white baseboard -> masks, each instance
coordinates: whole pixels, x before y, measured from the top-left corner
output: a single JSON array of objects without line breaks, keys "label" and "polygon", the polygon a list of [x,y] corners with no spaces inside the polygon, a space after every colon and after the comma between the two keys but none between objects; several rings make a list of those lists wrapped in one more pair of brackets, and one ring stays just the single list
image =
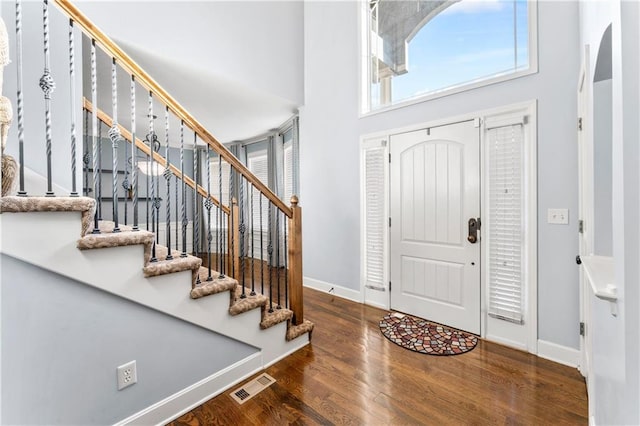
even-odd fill
[{"label": "white baseboard", "polygon": [[386,304],[371,300],[365,300],[364,303],[365,304],[369,306],[375,307],[384,310],[389,310],[389,308]]},{"label": "white baseboard", "polygon": [[263,369],[262,353],[258,352],[200,381],[117,423],[116,426],[137,424],[154,425],[164,425],[203,403]]},{"label": "white baseboard", "polygon": [[576,349],[560,345],[550,342],[542,340],[538,340],[538,356],[558,363],[572,367],[578,367],[580,359],[580,351]]},{"label": "white baseboard", "polygon": [[359,303],[363,303],[363,299],[362,295],[360,291],[333,284],[319,280],[308,277],[303,277],[303,286],[317,290],[323,292],[328,292],[333,288],[332,294],[339,297]]}]

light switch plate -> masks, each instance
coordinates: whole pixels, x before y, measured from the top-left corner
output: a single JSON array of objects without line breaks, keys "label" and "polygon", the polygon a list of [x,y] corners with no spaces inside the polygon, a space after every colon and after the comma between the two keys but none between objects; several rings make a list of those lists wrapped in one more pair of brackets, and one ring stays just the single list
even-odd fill
[{"label": "light switch plate", "polygon": [[552,224],[569,224],[569,209],[563,209],[552,208],[548,209],[548,214],[547,223]]}]

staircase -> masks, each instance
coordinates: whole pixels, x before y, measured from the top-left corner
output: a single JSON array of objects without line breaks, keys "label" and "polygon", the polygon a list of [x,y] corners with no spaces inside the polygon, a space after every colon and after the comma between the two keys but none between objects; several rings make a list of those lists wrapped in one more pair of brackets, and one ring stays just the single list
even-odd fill
[{"label": "staircase", "polygon": [[[39,114],[41,106],[32,110],[23,98],[27,82],[23,80],[23,63],[31,63],[29,56],[43,53],[24,49],[23,5],[17,0],[15,8],[15,29],[10,27],[9,39],[15,43],[17,127],[15,140],[5,130],[12,124],[10,105],[2,118],[2,197],[0,201],[1,254],[17,259],[258,348],[261,357],[256,367],[264,368],[309,343],[313,324],[303,318],[301,235],[301,210],[294,195],[289,207],[159,85],[68,0],[42,1],[44,72],[39,82],[44,106],[41,130],[46,166],[44,195],[29,187],[28,177],[33,151],[32,127],[25,126],[25,115]],[[51,30],[52,13],[68,19],[68,39],[55,41],[68,47],[68,70],[55,74],[69,79],[65,84],[56,84],[50,71],[52,36],[61,32]],[[181,394],[181,404],[173,412],[154,415],[154,408],[124,421],[155,423],[172,419],[202,399],[202,391],[190,400]],[[69,86],[69,123],[57,124],[52,98],[56,85]],[[82,77],[92,99],[82,98],[77,77],[81,57],[75,57],[80,33],[90,41],[82,53],[89,58],[91,71]],[[98,99],[99,77],[106,80],[112,87],[110,99]],[[245,377],[233,375],[216,389],[216,393]],[[63,170],[71,177],[64,184],[55,180]],[[111,65],[106,78],[101,64],[106,57]],[[71,183],[66,195],[54,189]],[[66,137],[53,140],[65,124]],[[4,153],[7,144],[16,158]],[[122,98],[122,85],[131,96]],[[54,160],[66,156],[65,164]],[[27,31],[39,31],[31,25]],[[102,110],[109,107],[111,115]]]}]

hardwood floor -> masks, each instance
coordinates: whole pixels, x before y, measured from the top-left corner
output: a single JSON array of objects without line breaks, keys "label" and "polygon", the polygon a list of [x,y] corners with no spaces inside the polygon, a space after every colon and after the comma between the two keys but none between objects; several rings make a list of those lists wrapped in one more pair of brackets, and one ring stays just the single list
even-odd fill
[{"label": "hardwood floor", "polygon": [[265,370],[278,381],[241,406],[229,396],[234,387],[174,421],[171,425],[215,425],[354,424],[380,425],[467,424],[588,424],[588,414],[586,388],[583,380],[576,369],[560,365],[520,351],[481,340],[473,351],[462,355],[439,357],[411,352],[388,341],[379,331],[378,323],[384,314],[383,310],[351,302],[305,288],[305,316],[316,324],[311,344]]}]

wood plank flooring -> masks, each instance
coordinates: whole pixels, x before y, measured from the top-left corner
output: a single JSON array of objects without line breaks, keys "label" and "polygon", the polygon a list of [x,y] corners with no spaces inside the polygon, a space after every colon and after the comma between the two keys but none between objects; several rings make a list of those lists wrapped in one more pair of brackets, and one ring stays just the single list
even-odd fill
[{"label": "wood plank flooring", "polygon": [[473,351],[462,355],[439,357],[411,352],[388,341],[379,331],[378,323],[384,314],[383,310],[358,304],[309,289],[304,289],[305,316],[316,324],[311,344],[265,370],[278,381],[241,406],[228,395],[236,386],[172,422],[171,426],[220,425],[350,424],[381,425],[477,424],[588,424],[588,415],[586,388],[583,380],[576,369],[560,365],[520,351],[481,340]]}]

